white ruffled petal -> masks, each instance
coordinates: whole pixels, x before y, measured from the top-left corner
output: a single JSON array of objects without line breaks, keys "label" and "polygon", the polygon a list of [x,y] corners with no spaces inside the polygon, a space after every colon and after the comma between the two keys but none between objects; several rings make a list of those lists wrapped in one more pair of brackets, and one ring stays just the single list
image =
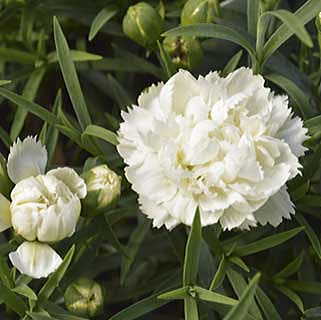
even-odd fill
[{"label": "white ruffled petal", "polygon": [[277,134],[279,138],[284,140],[289,146],[293,154],[298,157],[303,156],[304,154],[308,149],[302,145],[304,141],[306,141],[309,137],[307,134],[308,130],[307,129],[303,127],[303,122],[300,118],[296,117],[291,119],[291,118],[287,119],[287,120]]},{"label": "white ruffled petal", "polygon": [[77,174],[75,170],[68,167],[62,167],[64,168],[59,168],[51,170],[46,174],[55,176],[58,180],[62,181],[71,191],[72,192],[77,195],[79,199],[82,199],[86,197],[87,193],[87,188],[85,183],[83,179]]},{"label": "white ruffled petal", "polygon": [[282,222],[283,218],[287,219],[291,219],[291,214],[295,214],[294,206],[287,191],[286,186],[283,186],[277,193],[270,197],[264,205],[256,211],[254,213],[255,218],[261,225],[265,225],[268,223],[275,227],[276,227]]},{"label": "white ruffled petal", "polygon": [[247,217],[247,215],[242,212],[236,210],[232,207],[225,210],[223,215],[221,216],[219,220],[223,230],[231,230],[235,228],[240,227]]},{"label": "white ruffled petal", "polygon": [[40,141],[37,142],[36,137],[29,136],[22,141],[18,138],[16,142],[11,146],[9,156],[8,155],[7,168],[8,174],[11,180],[15,183],[17,183],[22,180],[31,176],[36,176],[42,174],[44,174],[47,162],[47,152],[46,147],[42,145]]},{"label": "white ruffled petal", "polygon": [[9,256],[11,262],[21,273],[37,279],[42,278],[48,277],[52,273],[59,267],[62,262],[61,257],[48,245],[43,243],[35,242],[25,242],[20,245],[16,251],[10,253]]},{"label": "white ruffled petal", "polygon": [[10,202],[9,200],[0,193],[0,232],[1,232],[11,227],[12,226],[11,221]]},{"label": "white ruffled petal", "polygon": [[188,101],[193,97],[199,95],[199,86],[197,81],[190,72],[186,71],[187,70],[180,69],[164,86],[163,90],[167,90],[168,87],[170,87],[172,92],[172,103],[171,110],[176,114],[184,114],[187,106]]},{"label": "white ruffled petal", "polygon": [[142,196],[140,196],[138,200],[139,202],[141,211],[149,218],[153,220],[153,227],[159,228],[165,225],[168,230],[171,230],[180,223],[180,221],[170,215],[166,208],[160,204],[157,204],[146,197]]}]

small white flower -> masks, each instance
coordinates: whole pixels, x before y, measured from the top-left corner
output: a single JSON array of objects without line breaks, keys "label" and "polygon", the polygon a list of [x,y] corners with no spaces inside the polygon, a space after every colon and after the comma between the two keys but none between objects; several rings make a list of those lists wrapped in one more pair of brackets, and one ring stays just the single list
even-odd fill
[{"label": "small white flower", "polygon": [[44,174],[46,168],[47,160],[47,151],[45,147],[34,137],[29,136],[22,141],[18,138],[16,142],[11,146],[7,164],[7,169],[9,177],[15,184],[22,180],[28,177],[32,176],[36,176],[40,174]]},{"label": "small white flower", "polygon": [[294,212],[285,184],[299,173],[300,165],[298,159],[307,150],[301,145],[307,138],[307,131],[303,126],[301,119],[293,116],[286,96],[278,96],[265,87],[263,76],[254,75],[250,69],[240,68],[223,79],[215,72],[210,73],[205,77],[194,78],[189,72],[181,70],[164,84],[153,86],[139,96],[138,105],[121,114],[124,120],[120,127],[118,151],[127,165],[125,173],[133,188],[139,195],[141,209],[153,222],[154,226],[159,227],[165,225],[169,230],[181,223],[191,226],[197,206],[199,207],[202,226],[220,222],[224,229],[242,228],[269,223],[276,227],[285,218],[289,218]]},{"label": "small white flower", "polygon": [[16,251],[10,253],[9,256],[10,260],[15,267],[23,274],[25,274],[33,278],[37,278],[48,277],[48,275],[56,270],[60,265],[62,261],[61,257],[52,249],[49,245],[37,242],[25,242],[20,245]]},{"label": "small white flower", "polygon": [[21,272],[36,278],[44,277],[56,270],[61,262],[59,255],[48,245],[42,242],[55,242],[71,236],[74,232],[80,215],[81,207],[80,199],[86,197],[87,189],[84,181],[72,168],[58,168],[45,173],[47,162],[47,152],[45,147],[34,138],[28,137],[21,142],[18,138],[16,143],[11,147],[7,165],[9,177],[16,184],[11,193],[11,203],[0,194],[0,232],[12,225],[13,229],[25,239],[32,242],[25,242],[14,252],[10,254],[11,263]]}]

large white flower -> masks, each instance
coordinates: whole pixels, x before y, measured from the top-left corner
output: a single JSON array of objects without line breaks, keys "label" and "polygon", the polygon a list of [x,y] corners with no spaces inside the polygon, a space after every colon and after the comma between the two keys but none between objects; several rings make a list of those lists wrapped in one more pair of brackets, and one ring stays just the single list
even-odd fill
[{"label": "large white flower", "polygon": [[18,140],[11,148],[7,164],[8,174],[11,180],[16,183],[11,193],[11,203],[0,194],[0,232],[12,226],[14,230],[26,240],[17,250],[9,255],[12,263],[21,272],[35,278],[46,277],[58,268],[62,260],[59,256],[46,242],[50,243],[58,241],[70,236],[74,233],[80,215],[81,207],[80,199],[86,197],[87,189],[84,181],[72,168],[58,168],[45,173],[47,161],[47,152],[45,147],[33,137],[28,137],[22,141]]},{"label": "large white flower", "polygon": [[124,120],[120,127],[118,151],[127,165],[125,172],[134,189],[138,193],[142,212],[152,219],[155,227],[165,225],[169,230],[181,223],[191,226],[197,206],[199,207],[202,226],[220,222],[224,229],[241,228],[269,223],[276,227],[284,218],[289,218],[294,209],[286,189],[286,182],[297,175],[301,166],[298,161],[298,157],[304,154],[305,148],[301,145],[307,138],[307,131],[298,117],[293,117],[291,110],[288,106],[287,96],[278,96],[265,87],[263,76],[254,75],[250,69],[241,68],[223,78],[216,72],[209,73],[206,77],[194,78],[189,72],[181,70],[168,81],[151,87],[139,96],[138,105],[121,114]]}]

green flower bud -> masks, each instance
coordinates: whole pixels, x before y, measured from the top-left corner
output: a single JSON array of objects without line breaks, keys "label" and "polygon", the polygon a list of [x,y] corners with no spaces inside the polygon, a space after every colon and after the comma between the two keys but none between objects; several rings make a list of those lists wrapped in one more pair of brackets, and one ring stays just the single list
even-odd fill
[{"label": "green flower bud", "polygon": [[113,204],[118,198],[120,194],[121,190],[121,177],[111,170],[104,164],[95,167],[85,172],[82,176],[84,179],[87,186],[87,195],[84,201],[85,208],[88,208],[91,214],[103,211]]},{"label": "green flower bud", "polygon": [[161,17],[157,11],[153,7],[148,4],[144,2],[139,2],[139,3],[128,8],[128,10],[123,20],[123,32],[131,39],[142,46],[148,49],[155,47],[157,41],[160,37],[163,27],[163,21]]},{"label": "green flower bud", "polygon": [[7,171],[6,165],[6,161],[2,154],[0,152],[0,193],[8,197],[9,199],[10,195],[10,192],[12,187],[12,183],[8,176]]},{"label": "green flower bud", "polygon": [[103,312],[104,302],[104,293],[102,288],[99,283],[90,279],[86,278],[80,278],[70,285],[65,292],[64,297],[66,308],[71,312],[80,316],[89,317],[95,317]]},{"label": "green flower bud", "polygon": [[182,68],[186,69],[191,70],[198,66],[202,61],[203,55],[203,51],[199,41],[197,39],[190,37],[176,37],[170,36],[165,38],[163,42],[163,46],[165,50],[169,55],[171,57],[172,61],[178,68]]},{"label": "green flower bud", "polygon": [[181,25],[187,25],[201,23],[213,23],[217,15],[219,9],[217,0],[188,0],[184,6],[181,15]]}]

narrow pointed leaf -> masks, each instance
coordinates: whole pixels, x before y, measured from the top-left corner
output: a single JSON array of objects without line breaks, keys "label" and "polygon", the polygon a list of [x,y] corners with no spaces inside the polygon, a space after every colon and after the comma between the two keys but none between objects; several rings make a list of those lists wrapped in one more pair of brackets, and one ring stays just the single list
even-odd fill
[{"label": "narrow pointed leaf", "polygon": [[87,135],[96,137],[101,139],[116,146],[118,144],[118,140],[117,135],[113,132],[102,127],[95,125],[89,125],[85,130],[83,133],[83,135]]},{"label": "narrow pointed leaf", "polygon": [[198,272],[200,253],[201,248],[202,232],[199,209],[196,209],[196,211],[192,227],[191,228],[187,242],[185,252],[185,256],[183,274],[183,285],[194,285],[196,282]]},{"label": "narrow pointed leaf", "polygon": [[239,301],[228,297],[200,287],[197,286],[193,287],[193,288],[196,293],[198,298],[204,301],[212,302],[227,305],[236,305],[238,302]]},{"label": "narrow pointed leaf", "polygon": [[169,301],[157,299],[158,294],[155,294],[136,303],[131,305],[110,318],[108,319],[111,320],[133,320],[138,318],[150,312],[159,308],[164,305],[165,305],[170,302]]},{"label": "narrow pointed leaf", "polygon": [[191,297],[187,297],[184,301],[184,306],[185,320],[197,320],[199,319],[197,302],[196,301],[195,299]]},{"label": "narrow pointed leaf", "polygon": [[97,15],[94,19],[91,26],[89,34],[89,41],[92,41],[96,35],[105,24],[116,15],[118,11],[117,7],[110,5],[110,6],[103,8]]},{"label": "narrow pointed leaf", "polygon": [[279,245],[289,240],[295,236],[305,228],[303,227],[299,227],[291,230],[279,233],[265,238],[257,241],[255,242],[235,249],[234,254],[240,256],[245,256],[253,254],[262,251],[266,250]]},{"label": "narrow pointed leaf", "polygon": [[12,291],[28,298],[32,300],[37,300],[37,296],[33,290],[28,286],[25,284],[23,284],[11,289]]},{"label": "narrow pointed leaf", "polygon": [[41,301],[49,298],[54,291],[59,285],[59,284],[67,270],[71,262],[75,249],[75,245],[73,245],[69,250],[65,256],[62,263],[61,264],[57,270],[50,276],[41,289],[37,298]]},{"label": "narrow pointed leaf", "polygon": [[234,306],[228,314],[224,318],[224,320],[239,320],[246,319],[247,313],[253,301],[256,290],[256,288],[260,278],[260,274],[258,272],[249,283],[247,287],[240,298],[240,299],[239,303]]},{"label": "narrow pointed leaf", "polygon": [[61,69],[66,86],[72,103],[73,107],[78,119],[80,125],[83,130],[89,125],[91,124],[91,120],[84,98],[80,85],[74,64],[72,60],[69,48],[66,40],[62,30],[57,19],[54,16],[54,35],[59,64]]}]

